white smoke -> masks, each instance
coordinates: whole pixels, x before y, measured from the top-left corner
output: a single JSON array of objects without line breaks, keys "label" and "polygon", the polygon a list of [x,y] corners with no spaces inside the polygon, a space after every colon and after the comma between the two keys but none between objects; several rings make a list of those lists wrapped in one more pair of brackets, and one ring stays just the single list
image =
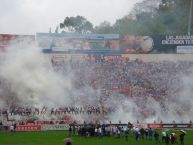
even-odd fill
[{"label": "white smoke", "polygon": [[[177,122],[191,120],[193,115],[193,101],[192,97],[193,91],[193,82],[191,78],[193,78],[193,72],[190,72],[189,75],[181,74],[176,74],[178,77],[177,81],[165,86],[159,86],[162,87],[168,87],[167,97],[161,95],[161,101],[149,95],[141,98],[137,97],[129,97],[125,95],[115,94],[111,93],[109,97],[104,98],[100,88],[94,89],[90,86],[85,84],[81,88],[77,89],[75,83],[77,78],[87,78],[89,81],[89,72],[87,77],[78,76],[81,71],[90,71],[95,74],[94,66],[90,68],[86,67],[79,70],[74,70],[67,64],[65,67],[65,72],[56,72],[53,67],[48,56],[42,53],[40,48],[38,48],[34,42],[30,43],[27,41],[23,41],[19,43],[15,43],[7,48],[7,52],[1,55],[2,59],[0,66],[0,106],[9,108],[10,106],[19,105],[24,106],[41,107],[45,106],[50,107],[57,107],[72,106],[76,107],[89,106],[89,105],[109,108],[114,108],[115,112],[111,113],[110,115],[90,116],[86,114],[73,117],[79,120],[88,120],[99,119],[104,120],[108,119],[115,123],[119,121],[124,123],[129,121],[134,122],[138,120],[141,122],[150,122],[157,121],[170,122],[174,120]],[[177,88],[181,91],[175,91],[177,84]],[[168,77],[167,75],[162,77]]]},{"label": "white smoke", "polygon": [[[53,106],[65,104],[69,103],[68,96],[68,92],[71,88],[70,80],[68,78],[55,73],[50,63],[45,56],[41,53],[41,49],[40,49],[33,43],[28,44],[26,40],[21,43],[16,43],[8,48],[3,60],[1,67],[0,78],[6,81],[10,85],[7,91],[14,92],[15,94],[22,103],[30,104],[40,106],[48,105],[49,106]],[[2,97],[5,94],[1,94]]]}]

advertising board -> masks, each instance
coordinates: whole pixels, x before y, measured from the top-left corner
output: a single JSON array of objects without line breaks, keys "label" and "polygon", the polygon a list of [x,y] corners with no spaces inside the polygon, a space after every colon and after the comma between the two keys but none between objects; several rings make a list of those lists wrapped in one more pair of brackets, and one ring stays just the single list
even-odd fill
[{"label": "advertising board", "polygon": [[42,131],[55,130],[68,130],[69,129],[69,125],[67,124],[60,124],[62,125],[59,124],[57,125],[42,125]]},{"label": "advertising board", "polygon": [[10,45],[14,45],[16,43],[24,41],[35,41],[35,36],[33,35],[20,35],[6,34],[0,34],[0,49],[1,51],[5,51],[6,47],[8,47]]},{"label": "advertising board", "polygon": [[41,126],[39,125],[17,125],[16,127],[16,131],[41,131]]}]

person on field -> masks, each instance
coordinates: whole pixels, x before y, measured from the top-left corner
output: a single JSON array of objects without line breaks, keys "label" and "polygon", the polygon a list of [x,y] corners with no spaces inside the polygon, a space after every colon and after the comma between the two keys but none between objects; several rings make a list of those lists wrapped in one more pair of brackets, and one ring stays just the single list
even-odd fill
[{"label": "person on field", "polygon": [[145,132],[145,138],[148,139],[148,129],[146,127]]},{"label": "person on field", "polygon": [[128,137],[129,131],[128,127],[126,127],[124,128],[125,140],[128,141]]},{"label": "person on field", "polygon": [[165,143],[166,133],[164,130],[162,133],[162,143]]},{"label": "person on field", "polygon": [[13,128],[14,128],[14,132],[16,132],[16,125],[17,127],[16,123],[14,123]]},{"label": "person on field", "polygon": [[138,141],[140,136],[140,132],[138,127],[136,127],[135,130],[135,135],[136,141]]},{"label": "person on field", "polygon": [[13,133],[14,131],[14,125],[12,125],[14,124],[10,125],[10,132]]},{"label": "person on field", "polygon": [[72,145],[72,139],[70,138],[65,138],[64,141],[65,145]]},{"label": "person on field", "polygon": [[13,122],[10,126],[9,125],[7,129],[9,130],[9,131],[11,135],[13,135],[15,131],[14,130],[14,125]]},{"label": "person on field", "polygon": [[66,145],[72,145],[71,142],[67,142]]},{"label": "person on field", "polygon": [[166,134],[166,136],[165,141],[166,145],[169,145],[170,141],[170,138],[168,134]]},{"label": "person on field", "polygon": [[144,128],[141,128],[140,130],[141,138],[144,139],[145,132]]},{"label": "person on field", "polygon": [[184,145],[184,140],[185,132],[183,131],[181,131],[180,138],[180,144],[183,145]]},{"label": "person on field", "polygon": [[154,137],[157,145],[159,142],[159,133],[156,131],[155,130]]},{"label": "person on field", "polygon": [[173,145],[175,141],[174,133],[172,133],[171,136],[171,144]]},{"label": "person on field", "polygon": [[69,136],[71,136],[72,132],[72,128],[70,124],[69,131]]},{"label": "person on field", "polygon": [[149,127],[148,134],[149,140],[152,140],[153,132],[154,131],[150,128]]}]

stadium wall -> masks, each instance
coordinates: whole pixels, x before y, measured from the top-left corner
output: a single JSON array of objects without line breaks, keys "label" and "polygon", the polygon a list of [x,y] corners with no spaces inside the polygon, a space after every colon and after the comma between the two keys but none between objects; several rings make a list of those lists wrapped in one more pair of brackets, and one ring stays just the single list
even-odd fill
[{"label": "stadium wall", "polygon": [[[193,54],[123,54],[120,56],[127,58],[129,58],[129,60],[137,60],[135,59],[141,60],[145,62],[151,62],[168,61],[193,61]],[[59,53],[55,54],[53,53],[51,54],[45,54],[49,59],[53,59],[52,58],[57,60],[61,60],[75,58],[80,59],[78,58],[83,58],[89,55],[83,54],[61,54],[63,53],[57,54]],[[110,55],[109,57],[111,57]]]},{"label": "stadium wall", "polygon": [[150,62],[154,61],[152,62],[161,61],[193,61],[193,54],[125,54],[121,55],[124,57],[128,57],[131,60],[135,60],[137,59],[142,60],[146,62]]},{"label": "stadium wall", "polygon": [[[51,125],[17,125],[16,127],[16,131],[57,131],[68,130],[69,128],[69,124],[55,124]],[[141,128],[146,128],[161,129],[165,128],[178,129],[184,129],[189,130],[193,129],[193,124],[188,123],[182,124],[184,123],[179,124],[173,123],[166,123],[168,124],[162,123],[164,124],[160,123],[156,124],[157,123],[150,123],[146,124],[132,124],[136,127]],[[1,126],[0,124],[0,131],[10,130],[10,126]],[[122,126],[126,126],[129,124],[107,124],[105,125],[115,126],[119,125]],[[83,126],[83,124],[78,124],[75,126]]]}]

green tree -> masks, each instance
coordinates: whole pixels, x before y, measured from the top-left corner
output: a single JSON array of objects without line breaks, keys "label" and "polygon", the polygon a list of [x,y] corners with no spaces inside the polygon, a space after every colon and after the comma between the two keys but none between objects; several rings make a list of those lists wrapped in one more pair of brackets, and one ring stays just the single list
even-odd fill
[{"label": "green tree", "polygon": [[118,20],[116,22],[113,26],[113,30],[115,30],[122,35],[127,34],[140,35],[144,35],[165,34],[169,34],[173,35],[178,34],[187,34],[187,29],[190,5],[190,0],[144,0],[141,2],[136,4],[132,11],[129,14]]},{"label": "green tree", "polygon": [[60,23],[60,28],[66,30],[70,32],[86,33],[91,33],[93,30],[93,24],[86,19],[85,17],[81,16],[78,16],[74,17],[66,17],[63,23]]},{"label": "green tree", "polygon": [[95,27],[95,31],[93,32],[98,33],[112,33],[113,29],[113,28],[110,23],[111,22],[105,21],[101,23],[100,22],[99,26],[97,26]]},{"label": "green tree", "polygon": [[158,14],[155,20],[160,22],[162,25],[164,31],[162,32],[165,34],[187,34],[187,28],[188,24],[189,12],[190,0],[162,0],[162,1],[159,6]]}]

